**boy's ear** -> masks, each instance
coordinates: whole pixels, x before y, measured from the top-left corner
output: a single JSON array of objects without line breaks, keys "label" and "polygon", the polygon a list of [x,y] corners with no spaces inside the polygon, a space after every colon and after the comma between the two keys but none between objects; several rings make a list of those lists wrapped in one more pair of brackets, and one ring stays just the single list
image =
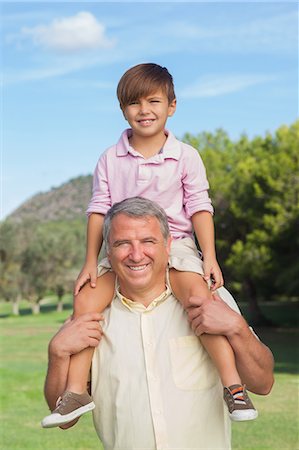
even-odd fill
[{"label": "boy's ear", "polygon": [[169,105],[168,112],[168,116],[170,117],[175,113],[176,109],[177,100],[175,98]]},{"label": "boy's ear", "polygon": [[120,103],[119,104],[120,108],[125,119],[126,121],[127,119],[127,117],[126,117],[124,109]]}]

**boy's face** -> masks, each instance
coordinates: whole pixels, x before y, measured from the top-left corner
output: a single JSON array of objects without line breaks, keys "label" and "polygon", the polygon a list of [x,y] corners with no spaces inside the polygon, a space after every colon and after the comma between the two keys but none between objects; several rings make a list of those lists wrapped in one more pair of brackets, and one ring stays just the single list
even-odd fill
[{"label": "boy's face", "polygon": [[169,104],[167,95],[161,90],[159,90],[146,97],[143,97],[128,105],[123,110],[124,117],[130,125],[134,133],[139,136],[150,137],[164,133],[164,130],[167,118],[173,115],[176,109],[176,100],[174,100]]}]

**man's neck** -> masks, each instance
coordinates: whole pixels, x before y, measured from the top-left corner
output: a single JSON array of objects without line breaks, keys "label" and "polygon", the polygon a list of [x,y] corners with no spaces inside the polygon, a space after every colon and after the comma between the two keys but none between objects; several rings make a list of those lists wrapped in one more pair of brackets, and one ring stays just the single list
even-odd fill
[{"label": "man's neck", "polygon": [[146,307],[148,306],[166,290],[166,282],[163,283],[158,285],[159,286],[155,285],[152,289],[141,290],[131,289],[126,286],[125,287],[120,284],[119,288],[119,292],[125,297],[130,300],[135,302],[140,303]]}]

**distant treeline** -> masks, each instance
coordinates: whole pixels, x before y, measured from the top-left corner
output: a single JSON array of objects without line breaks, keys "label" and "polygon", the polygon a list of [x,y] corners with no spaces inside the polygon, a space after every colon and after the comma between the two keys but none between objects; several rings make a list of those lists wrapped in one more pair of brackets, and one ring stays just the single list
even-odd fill
[{"label": "distant treeline", "polygon": [[[250,139],[244,134],[236,141],[232,141],[223,130],[217,130],[213,133],[204,132],[195,136],[187,133],[182,139],[198,149],[205,164],[210,184],[210,193],[215,210],[215,218],[217,249],[218,258],[224,273],[227,287],[241,300],[249,300],[252,312],[259,318],[258,300],[289,299],[299,297],[299,170],[299,120],[292,125],[280,127],[275,133]],[[28,299],[36,310],[46,292],[53,291],[60,300],[65,293],[71,291],[73,282],[84,261],[86,220],[83,216],[81,220],[38,223],[32,220],[17,224],[7,220],[0,224],[0,234],[1,280],[0,297],[13,303],[16,313],[18,301],[22,298]]]}]

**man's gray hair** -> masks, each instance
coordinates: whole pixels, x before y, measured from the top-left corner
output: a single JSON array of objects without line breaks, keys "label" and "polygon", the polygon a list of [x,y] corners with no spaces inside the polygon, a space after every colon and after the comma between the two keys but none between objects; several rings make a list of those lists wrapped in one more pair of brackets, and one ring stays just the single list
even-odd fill
[{"label": "man's gray hair", "polygon": [[130,217],[138,218],[147,217],[155,217],[159,222],[161,230],[165,243],[166,243],[169,236],[169,229],[167,217],[165,211],[156,203],[148,199],[141,197],[133,197],[124,200],[120,202],[114,204],[110,209],[105,216],[103,227],[103,240],[107,250],[108,248],[108,243],[109,235],[111,227],[111,222],[114,217],[120,214],[124,214]]}]

